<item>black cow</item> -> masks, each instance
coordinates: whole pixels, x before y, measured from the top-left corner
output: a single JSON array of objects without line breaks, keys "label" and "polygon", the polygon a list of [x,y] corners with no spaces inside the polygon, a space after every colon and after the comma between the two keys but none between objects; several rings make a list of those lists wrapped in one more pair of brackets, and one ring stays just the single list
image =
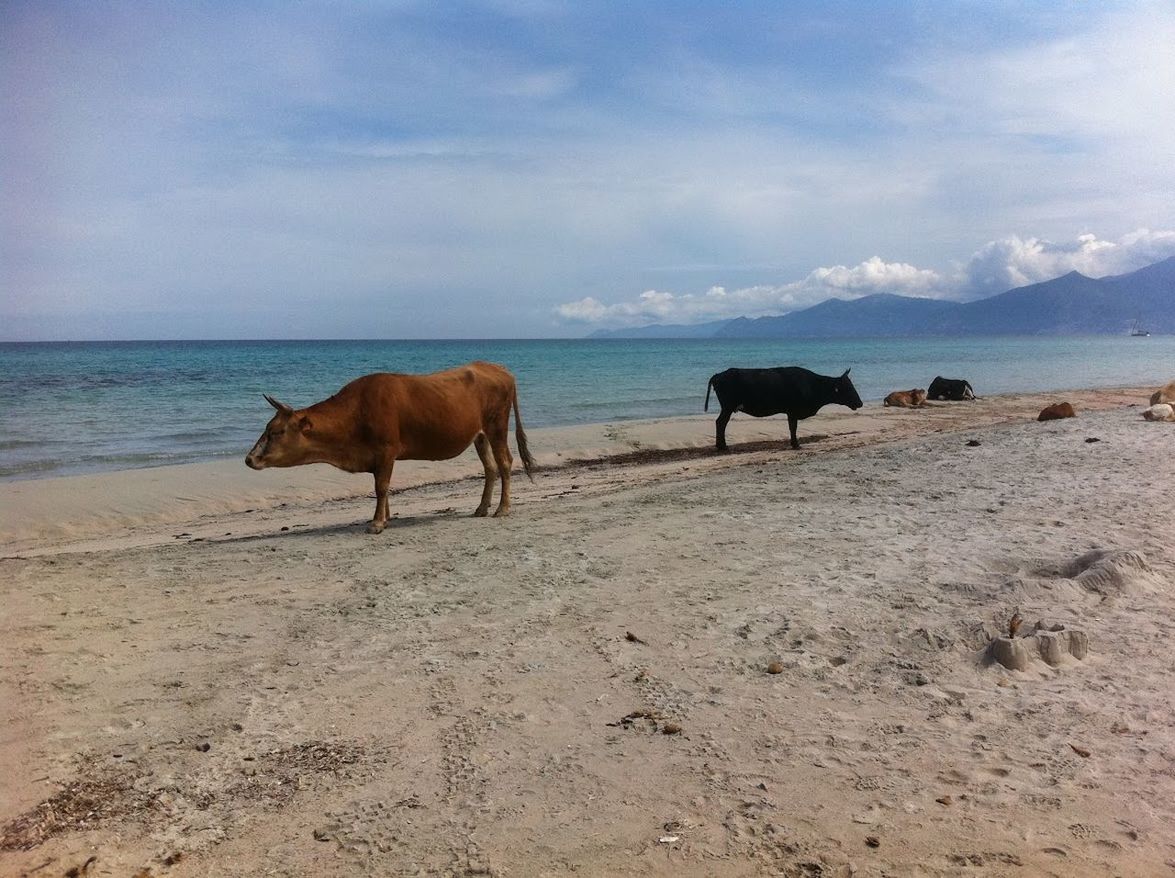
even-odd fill
[{"label": "black cow", "polygon": [[950,400],[955,401],[972,400],[976,398],[971,386],[965,379],[948,379],[938,376],[933,380],[928,389],[928,398],[935,400]]},{"label": "black cow", "polygon": [[730,368],[711,377],[708,384],[704,410],[708,411],[710,389],[714,390],[722,410],[716,420],[716,446],[718,451],[726,451],[725,428],[733,412],[740,411],[758,417],[787,413],[792,448],[800,448],[796,433],[799,420],[810,417],[826,404],[842,404],[854,410],[862,407],[862,402],[846,371],[839,377],[823,376],[804,368],[791,366],[771,368]]}]

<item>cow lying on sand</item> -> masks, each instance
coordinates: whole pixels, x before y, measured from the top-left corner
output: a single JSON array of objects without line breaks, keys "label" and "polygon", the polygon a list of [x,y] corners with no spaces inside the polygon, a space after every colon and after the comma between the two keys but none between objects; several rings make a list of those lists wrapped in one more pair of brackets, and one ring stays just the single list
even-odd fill
[{"label": "cow lying on sand", "polygon": [[927,391],[924,389],[914,389],[907,391],[896,391],[892,392],[885,397],[883,403],[884,406],[906,407],[921,407],[925,402],[927,398]]},{"label": "cow lying on sand", "polygon": [[508,445],[509,417],[513,408],[518,450],[529,478],[534,464],[520,417],[515,380],[509,371],[492,363],[478,362],[428,375],[378,373],[355,379],[327,400],[297,410],[268,396],[264,397],[277,411],[245,459],[249,468],[284,467],[323,462],[352,473],[369,472],[374,474],[376,506],[368,533],[381,533],[388,519],[388,489],[396,460],[440,460],[454,458],[473,443],[484,467],[485,479],[481,501],[473,515],[486,516],[491,501],[495,474],[501,478],[501,496],[494,517],[507,515],[510,507],[510,479],[513,460]]},{"label": "cow lying on sand", "polygon": [[710,389],[714,390],[722,410],[716,420],[716,447],[718,451],[726,451],[725,428],[733,412],[740,411],[756,417],[787,413],[792,447],[799,449],[797,434],[798,420],[810,417],[826,404],[842,404],[854,410],[862,408],[862,402],[846,371],[839,377],[823,376],[801,367],[778,367],[774,368],[731,368],[712,376],[708,383],[704,411],[708,411]]},{"label": "cow lying on sand", "polygon": [[955,401],[972,400],[976,398],[969,382],[962,379],[949,379],[938,376],[931,382],[928,392],[929,398],[935,400],[950,400]]},{"label": "cow lying on sand", "polygon": [[1062,402],[1050,405],[1044,408],[1039,414],[1037,420],[1041,422],[1076,417],[1076,411],[1070,402]]}]

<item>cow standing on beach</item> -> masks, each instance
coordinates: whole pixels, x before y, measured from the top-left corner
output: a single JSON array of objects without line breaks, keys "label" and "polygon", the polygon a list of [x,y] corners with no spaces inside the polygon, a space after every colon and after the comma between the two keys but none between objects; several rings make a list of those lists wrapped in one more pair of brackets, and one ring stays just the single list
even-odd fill
[{"label": "cow standing on beach", "polygon": [[516,443],[527,475],[532,478],[533,463],[521,421],[515,381],[509,370],[488,362],[473,362],[468,365],[426,375],[379,373],[357,378],[325,401],[297,410],[266,395],[276,412],[244,461],[252,470],[324,462],[351,473],[366,472],[374,474],[376,506],[368,533],[381,533],[388,519],[388,492],[395,460],[441,460],[453,458],[473,444],[483,465],[485,478],[481,501],[473,515],[486,516],[492,498],[495,475],[501,478],[501,494],[495,517],[507,515],[510,508],[510,479],[513,460],[508,444],[510,410],[514,410]]},{"label": "cow standing on beach", "polygon": [[704,411],[708,411],[710,389],[714,390],[721,408],[716,424],[716,447],[718,451],[726,451],[725,429],[731,416],[738,410],[758,418],[783,413],[787,414],[792,448],[798,449],[797,428],[799,420],[810,417],[826,404],[840,404],[855,410],[861,408],[863,404],[846,370],[840,377],[823,376],[801,367],[790,366],[770,368],[731,368],[712,376],[708,383]]}]

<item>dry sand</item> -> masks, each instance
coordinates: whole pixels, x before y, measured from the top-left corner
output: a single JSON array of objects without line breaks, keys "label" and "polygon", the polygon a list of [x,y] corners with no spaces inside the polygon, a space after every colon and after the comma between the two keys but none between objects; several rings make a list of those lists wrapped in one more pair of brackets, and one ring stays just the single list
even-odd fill
[{"label": "dry sand", "polygon": [[[1175,494],[1171,487],[1175,425],[1141,421],[1149,388],[998,397],[917,409],[828,410],[801,424],[801,451],[785,448],[786,420],[735,417],[728,432],[735,454],[714,455],[711,417],[530,432],[542,470],[533,484],[517,477],[511,518],[474,520],[476,458],[397,469],[392,523],[380,537],[362,532],[373,508],[368,480],[320,468],[252,473],[238,462],[1,485],[0,875],[232,876],[457,875],[1161,875],[1175,872]],[[983,664],[984,649],[1018,608],[1030,661],[1023,672]],[[1079,409],[1077,419],[1036,424],[1039,408],[1066,398]],[[1037,643],[1082,641],[1090,651],[1044,662]],[[1037,620],[1066,631],[1032,637]]]}]

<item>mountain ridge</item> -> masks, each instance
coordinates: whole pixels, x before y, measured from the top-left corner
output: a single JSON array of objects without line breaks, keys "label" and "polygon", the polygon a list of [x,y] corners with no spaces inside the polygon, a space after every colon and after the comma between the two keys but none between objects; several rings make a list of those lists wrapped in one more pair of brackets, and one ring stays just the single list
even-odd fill
[{"label": "mountain ridge", "polygon": [[1024,286],[970,302],[920,298],[882,292],[850,300],[832,297],[810,307],[780,315],[755,318],[741,317],[690,326],[653,324],[632,329],[598,330],[588,338],[766,338],[1009,335],[1127,334],[1135,320],[1155,334],[1175,334],[1175,255],[1126,274],[1092,278],[1074,270],[1053,279]]}]

